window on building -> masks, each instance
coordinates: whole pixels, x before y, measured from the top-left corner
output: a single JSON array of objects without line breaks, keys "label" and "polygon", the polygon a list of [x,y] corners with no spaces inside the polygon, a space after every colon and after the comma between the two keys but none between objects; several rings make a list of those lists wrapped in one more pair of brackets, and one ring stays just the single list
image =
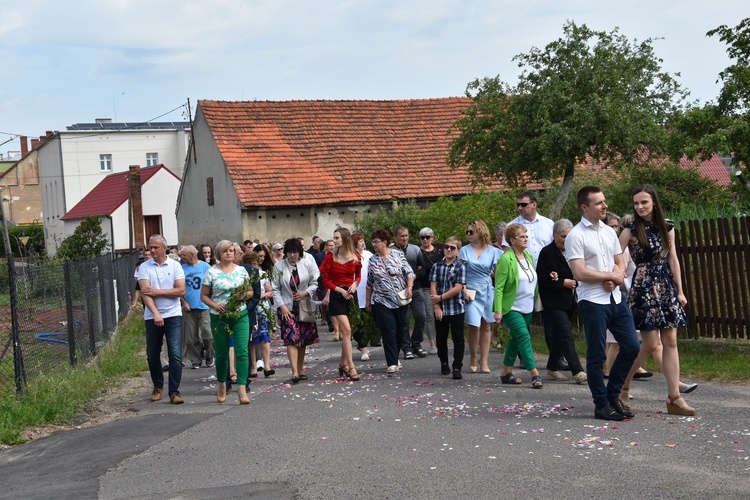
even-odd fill
[{"label": "window on building", "polygon": [[207,202],[208,206],[213,206],[214,204],[214,197],[213,178],[208,176],[207,181]]},{"label": "window on building", "polygon": [[146,165],[147,167],[154,166],[158,165],[158,153],[147,153],[146,156]]},{"label": "window on building", "polygon": [[100,154],[100,172],[112,172],[112,154]]}]

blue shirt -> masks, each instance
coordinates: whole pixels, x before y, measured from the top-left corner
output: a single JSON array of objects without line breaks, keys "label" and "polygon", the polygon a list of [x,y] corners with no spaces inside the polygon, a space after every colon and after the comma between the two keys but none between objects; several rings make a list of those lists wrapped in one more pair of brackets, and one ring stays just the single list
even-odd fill
[{"label": "blue shirt", "polygon": [[210,269],[210,265],[204,261],[200,261],[194,266],[185,263],[181,264],[185,275],[186,285],[186,291],[184,299],[188,304],[191,310],[207,310],[208,306],[202,302],[200,297],[202,282],[206,272]]}]

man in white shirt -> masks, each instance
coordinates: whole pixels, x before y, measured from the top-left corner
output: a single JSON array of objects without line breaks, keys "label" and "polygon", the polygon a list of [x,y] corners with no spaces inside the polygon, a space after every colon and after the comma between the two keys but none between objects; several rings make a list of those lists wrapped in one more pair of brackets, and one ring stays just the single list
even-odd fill
[{"label": "man in white shirt", "polygon": [[[519,216],[507,224],[518,223],[523,224],[527,231],[528,239],[528,245],[527,250],[533,255],[535,266],[537,262],[539,254],[543,248],[553,241],[553,229],[554,221],[537,213],[537,199],[536,194],[532,191],[525,191],[517,197],[517,207]],[[503,244],[507,246],[507,243],[503,237]]]},{"label": "man in white shirt", "polygon": [[171,403],[180,405],[184,402],[179,392],[182,370],[181,328],[182,322],[182,310],[180,299],[185,293],[185,276],[182,267],[178,261],[167,257],[168,246],[163,236],[156,234],[149,238],[149,247],[152,258],[140,265],[137,276],[145,307],[144,316],[146,328],[147,350],[147,360],[154,388],[151,397],[152,402],[159,401],[162,396],[164,377],[159,357],[162,344],[162,339],[166,337],[167,348],[169,356],[169,394]]},{"label": "man in white shirt", "polygon": [[[579,313],[584,327],[588,346],[587,359],[588,384],[595,404],[595,417],[604,420],[620,420],[633,417],[632,413],[624,407],[619,397],[623,384],[640,348],[631,312],[622,297],[619,288],[626,276],[621,247],[614,230],[601,221],[606,214],[607,207],[605,197],[600,188],[593,186],[584,186],[577,192],[577,203],[583,213],[582,219],[570,232],[565,241],[566,256],[574,276],[579,283],[577,288]],[[608,385],[604,384],[602,367],[605,360],[606,332],[608,327],[620,345],[620,351],[610,370]]]}]

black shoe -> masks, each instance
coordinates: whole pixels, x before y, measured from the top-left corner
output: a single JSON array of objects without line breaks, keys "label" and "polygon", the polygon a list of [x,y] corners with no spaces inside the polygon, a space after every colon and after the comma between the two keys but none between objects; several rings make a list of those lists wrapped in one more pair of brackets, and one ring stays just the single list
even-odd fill
[{"label": "black shoe", "polygon": [[411,351],[406,351],[404,354],[404,359],[414,359],[414,353]]},{"label": "black shoe", "polygon": [[562,356],[558,362],[558,371],[569,371],[570,367],[566,360],[565,360]]},{"label": "black shoe", "polygon": [[649,371],[644,371],[646,372],[637,372],[633,375],[633,379],[642,379],[649,378],[653,376],[653,373]]},{"label": "black shoe", "polygon": [[450,374],[451,371],[448,363],[446,362],[441,362],[441,373],[442,375],[446,375]]},{"label": "black shoe", "polygon": [[428,355],[427,351],[426,351],[420,347],[415,350],[415,353],[418,357],[423,358],[428,356]]},{"label": "black shoe", "polygon": [[612,406],[608,405],[606,407],[595,409],[595,418],[603,420],[618,421],[622,421],[626,418],[622,414],[618,413]]},{"label": "black shoe", "polygon": [[622,402],[619,398],[616,398],[610,401],[611,407],[618,413],[626,418],[630,418],[634,417],[634,413],[633,413],[625,408]]},{"label": "black shoe", "polygon": [[455,381],[456,380],[462,379],[461,369],[454,368],[452,373],[452,377]]},{"label": "black shoe", "polygon": [[328,329],[329,333],[334,331],[334,327],[332,322],[329,322],[328,325]]},{"label": "black shoe", "polygon": [[274,369],[266,370],[264,369],[263,371],[265,379],[275,374],[275,370]]}]

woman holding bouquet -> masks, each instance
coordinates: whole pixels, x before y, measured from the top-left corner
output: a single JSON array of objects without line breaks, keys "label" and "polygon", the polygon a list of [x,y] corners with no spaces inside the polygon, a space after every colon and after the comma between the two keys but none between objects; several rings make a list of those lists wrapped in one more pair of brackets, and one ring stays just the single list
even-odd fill
[{"label": "woman holding bouquet", "polygon": [[319,270],[313,259],[306,258],[302,259],[303,249],[299,240],[294,237],[285,241],[283,250],[286,257],[276,263],[272,280],[272,288],[274,305],[277,309],[283,342],[286,347],[292,373],[292,384],[308,378],[303,372],[306,346],[318,342],[318,335],[316,323],[300,321],[300,303],[309,297],[313,297],[318,285]]},{"label": "woman holding bouquet", "polygon": [[245,301],[252,297],[252,287],[249,283],[250,277],[244,268],[235,264],[233,243],[227,240],[222,240],[215,246],[214,253],[218,258],[217,263],[207,271],[202,282],[201,299],[209,308],[212,332],[214,338],[216,362],[216,373],[218,384],[217,402],[222,403],[226,400],[226,382],[229,366],[229,339],[234,336],[237,376],[237,392],[240,404],[249,404],[246,389],[248,374],[248,350],[249,324]]}]

